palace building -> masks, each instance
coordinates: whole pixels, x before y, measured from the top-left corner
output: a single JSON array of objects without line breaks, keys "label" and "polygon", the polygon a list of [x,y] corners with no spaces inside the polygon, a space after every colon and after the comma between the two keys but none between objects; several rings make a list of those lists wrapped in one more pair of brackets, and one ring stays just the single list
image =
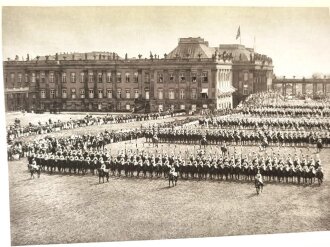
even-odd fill
[{"label": "palace building", "polygon": [[50,56],[37,57],[31,60],[27,57],[25,61],[20,61],[16,55],[16,59],[3,62],[4,72],[5,102],[6,111],[25,110],[48,110],[58,109],[62,111],[123,111],[152,112],[168,110],[176,110],[197,111],[201,109],[208,109],[213,110],[231,108],[249,94],[270,89],[272,84],[273,70],[272,60],[266,56],[255,53],[252,49],[246,48],[242,45],[219,45],[219,47],[210,47],[207,41],[201,38],[180,38],[177,48],[161,57],[152,53],[149,58],[144,58],[140,55],[136,58],[128,58],[127,54],[123,58],[112,52],[71,53],[57,54]]}]

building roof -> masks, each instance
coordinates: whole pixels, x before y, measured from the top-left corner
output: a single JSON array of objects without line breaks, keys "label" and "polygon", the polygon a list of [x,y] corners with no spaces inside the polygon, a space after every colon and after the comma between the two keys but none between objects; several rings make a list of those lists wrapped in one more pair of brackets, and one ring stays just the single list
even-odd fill
[{"label": "building roof", "polygon": [[[109,60],[108,59],[112,60],[118,56],[117,53],[111,52],[100,52],[95,51],[91,52],[81,53],[76,52],[70,53],[59,53],[57,54],[58,58],[58,60],[85,60],[87,55],[87,60]],[[56,55],[49,55],[48,58],[50,60],[55,60]],[[46,60],[47,55],[43,56],[39,56],[39,60]],[[37,60],[37,57],[33,59],[33,60]],[[101,59],[100,58],[101,55]]]},{"label": "building roof", "polygon": [[224,52],[228,53],[232,53],[234,63],[237,62],[237,63],[242,62],[253,62],[258,61],[263,64],[269,65],[272,64],[272,59],[269,57],[265,55],[261,54],[255,52],[253,48],[248,48],[243,45],[237,44],[220,44],[218,49],[217,47],[217,49],[220,54]]},{"label": "building roof", "polygon": [[243,45],[235,44],[220,44],[218,49],[219,53],[227,52],[228,53],[232,53],[234,62],[238,61],[242,61],[245,62],[250,61],[250,55],[252,55],[254,54],[254,50],[251,48],[247,48]]},{"label": "building roof", "polygon": [[180,38],[178,45],[175,49],[168,54],[168,58],[178,58],[176,57],[185,58],[200,58],[212,58],[212,53],[213,55],[216,49],[217,48],[210,47],[208,46],[208,42],[201,38],[200,37],[196,38],[188,37],[190,38]]}]

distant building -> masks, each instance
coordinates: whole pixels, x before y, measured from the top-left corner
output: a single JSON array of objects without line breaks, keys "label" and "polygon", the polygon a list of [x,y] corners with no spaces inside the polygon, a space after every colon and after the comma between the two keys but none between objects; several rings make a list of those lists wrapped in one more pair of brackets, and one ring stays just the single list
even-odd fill
[{"label": "distant building", "polygon": [[39,109],[48,110],[56,109],[72,111],[129,111],[142,112],[172,110],[196,111],[202,109],[208,109],[212,110],[230,108],[236,105],[239,100],[251,93],[270,89],[273,68],[271,59],[263,55],[255,54],[252,50],[240,45],[221,45],[217,47],[209,47],[208,43],[201,38],[181,38],[177,47],[168,54],[164,54],[161,59],[158,54],[150,54],[149,58],[144,58],[140,55],[136,58],[128,58],[127,53],[123,59],[115,53],[102,52],[80,53],[67,53],[38,57],[32,60],[21,61],[17,59],[4,62],[5,105],[7,111],[24,109],[29,110],[35,110]]},{"label": "distant building", "polygon": [[272,59],[265,55],[259,54],[254,52],[254,49],[248,48],[242,45],[232,44],[225,44],[219,46],[219,52],[228,52],[233,54],[233,64],[232,68],[233,72],[233,82],[232,80],[233,87],[237,89],[233,95],[234,99],[234,105],[238,104],[240,100],[253,93],[264,91],[272,90],[273,66]]}]

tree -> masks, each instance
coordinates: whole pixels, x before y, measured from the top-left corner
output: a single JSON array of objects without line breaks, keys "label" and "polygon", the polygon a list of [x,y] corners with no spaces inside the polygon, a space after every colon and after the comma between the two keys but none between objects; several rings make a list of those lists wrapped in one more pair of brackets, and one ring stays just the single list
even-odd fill
[{"label": "tree", "polygon": [[323,79],[324,77],[324,75],[322,73],[318,72],[314,73],[313,72],[312,78],[315,79]]}]

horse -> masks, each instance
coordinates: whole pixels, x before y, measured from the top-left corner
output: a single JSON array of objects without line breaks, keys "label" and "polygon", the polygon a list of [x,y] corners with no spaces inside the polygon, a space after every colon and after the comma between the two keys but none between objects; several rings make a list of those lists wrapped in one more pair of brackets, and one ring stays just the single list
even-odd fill
[{"label": "horse", "polygon": [[109,169],[104,169],[98,168],[97,171],[98,171],[99,183],[101,183],[101,177],[103,181],[104,184],[104,177],[106,177],[108,183],[109,181]]},{"label": "horse", "polygon": [[172,182],[173,187],[176,186],[177,181],[178,179],[177,175],[174,174],[170,172],[168,174],[169,187],[171,187],[170,184]]},{"label": "horse", "polygon": [[263,189],[263,184],[257,179],[255,179],[255,186],[257,194],[258,196],[259,194],[260,193],[261,193]]},{"label": "horse", "polygon": [[31,179],[34,179],[34,173],[37,173],[38,174],[38,178],[40,178],[41,168],[40,166],[32,166],[32,164],[28,164],[28,168],[31,175]]},{"label": "horse", "polygon": [[318,140],[316,145],[317,147],[317,153],[320,153],[323,147],[322,141],[320,140]]},{"label": "horse", "polygon": [[152,139],[153,147],[157,146],[155,147],[159,148],[158,147],[159,140],[157,136],[153,136]]},{"label": "horse", "polygon": [[266,149],[269,145],[268,141],[266,140],[268,139],[264,139],[259,147],[260,151],[265,151]]},{"label": "horse", "polygon": [[319,187],[323,182],[323,176],[324,176],[322,171],[321,170],[317,170],[316,173],[316,175],[315,175],[318,180]]},{"label": "horse", "polygon": [[221,148],[222,155],[226,155],[228,153],[228,149],[226,145],[222,145]]},{"label": "horse", "polygon": [[207,142],[206,138],[202,138],[200,142],[201,143],[200,145],[202,148],[202,145],[205,149],[208,144],[208,140]]}]

